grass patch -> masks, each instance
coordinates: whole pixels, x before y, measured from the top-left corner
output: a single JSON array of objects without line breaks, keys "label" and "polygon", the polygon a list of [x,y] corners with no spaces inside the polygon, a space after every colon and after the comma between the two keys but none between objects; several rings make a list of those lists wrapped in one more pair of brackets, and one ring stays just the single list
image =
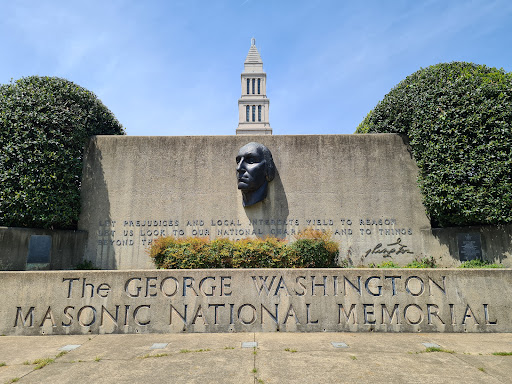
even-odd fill
[{"label": "grass patch", "polygon": [[235,349],[235,347],[231,347],[227,346],[223,348],[226,350],[230,350]]},{"label": "grass patch", "polygon": [[441,352],[453,354],[456,352],[452,350],[447,350],[442,348],[436,347],[429,347],[423,352],[427,353],[436,352]]},{"label": "grass patch", "polygon": [[383,262],[379,264],[371,263],[367,266],[370,268],[401,268],[400,265],[396,264],[394,261],[390,260],[388,261],[383,261]]},{"label": "grass patch", "polygon": [[428,257],[425,257],[419,260],[415,260],[405,266],[404,268],[437,268],[437,266],[435,260],[432,256]]},{"label": "grass patch", "polygon": [[476,259],[472,260],[461,263],[461,265],[457,268],[503,268],[505,267],[501,264],[492,263],[486,260]]},{"label": "grass patch", "polygon": [[166,356],[170,355],[167,353],[161,353],[157,354],[147,354],[140,357],[138,357],[142,359],[149,358],[157,358]]},{"label": "grass patch", "polygon": [[512,356],[512,352],[496,352],[492,353],[492,355],[501,356]]},{"label": "grass patch", "polygon": [[357,360],[357,357],[353,355],[350,355],[350,359],[355,360]]},{"label": "grass patch", "polygon": [[252,371],[252,373],[257,373],[257,369],[255,368],[253,368]]},{"label": "grass patch", "polygon": [[101,361],[101,357],[97,356],[96,356],[94,360],[96,362],[97,362]]},{"label": "grass patch", "polygon": [[182,349],[178,352],[181,353],[186,353],[203,352],[207,352],[211,350],[209,349],[200,349],[194,350]]},{"label": "grass patch", "polygon": [[371,263],[367,266],[370,268],[436,268],[438,267],[434,258],[434,257],[430,256],[415,260],[402,267],[398,264],[392,260],[383,261],[379,264]]},{"label": "grass patch", "polygon": [[4,362],[0,362],[0,367],[1,367],[8,365]]},{"label": "grass patch", "polygon": [[19,381],[20,379],[21,378],[17,377],[15,378],[14,378],[6,382],[6,384],[9,384],[14,383]]},{"label": "grass patch", "polygon": [[55,356],[55,358],[49,358],[51,357],[41,359],[37,359],[35,360],[31,363],[28,361],[23,362],[23,365],[32,365],[30,364],[36,365],[33,370],[38,370],[43,368],[48,365],[54,363],[56,359],[63,356],[69,352],[66,351],[61,351],[60,353]]},{"label": "grass patch", "polygon": [[38,370],[43,368],[48,365],[54,362],[56,360],[53,358],[46,358],[42,359],[38,359],[34,360],[32,364],[36,365],[36,368],[35,366],[34,370]]},{"label": "grass patch", "polygon": [[288,352],[294,353],[298,351],[295,349],[285,348],[284,350]]},{"label": "grass patch", "polygon": [[486,372],[484,368],[483,367],[479,367],[478,370],[485,373]]}]

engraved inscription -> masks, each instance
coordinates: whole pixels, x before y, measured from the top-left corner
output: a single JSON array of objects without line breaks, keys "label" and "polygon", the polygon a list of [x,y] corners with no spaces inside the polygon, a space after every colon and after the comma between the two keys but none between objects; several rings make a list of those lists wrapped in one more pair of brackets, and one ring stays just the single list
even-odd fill
[{"label": "engraved inscription", "polygon": [[[282,238],[292,238],[306,228],[311,228],[331,233],[335,240],[341,241],[356,236],[371,239],[385,239],[387,244],[391,244],[393,238],[403,238],[413,235],[413,229],[399,224],[395,218],[354,218],[315,217],[303,219],[288,218],[243,219],[226,217],[212,218],[191,218],[181,219],[180,218],[145,218],[110,220],[99,220],[97,235],[97,247],[131,247],[139,245],[146,247],[152,244],[154,238],[162,236],[184,237],[188,236],[217,238],[222,237],[234,239],[271,236]],[[373,254],[387,254],[381,249],[373,249]],[[382,246],[384,242],[376,242]]]},{"label": "engraved inscription", "polygon": [[[14,329],[42,329],[45,333],[94,332],[147,332],[157,327],[161,331],[177,332],[214,330],[221,331],[246,330],[268,326],[274,329],[329,330],[363,329],[374,330],[389,327],[399,331],[403,326],[434,330],[438,327],[482,327],[491,329],[501,323],[492,304],[473,298],[469,301],[461,294],[459,284],[451,285],[445,274],[412,271],[406,274],[401,271],[386,271],[346,272],[342,270],[320,270],[283,271],[277,270],[221,271],[160,271],[140,273],[127,273],[122,280],[109,278],[109,273],[78,273],[61,276],[59,291],[43,304],[15,305],[10,310],[11,315],[10,326]],[[418,328],[404,328],[410,331]]]}]

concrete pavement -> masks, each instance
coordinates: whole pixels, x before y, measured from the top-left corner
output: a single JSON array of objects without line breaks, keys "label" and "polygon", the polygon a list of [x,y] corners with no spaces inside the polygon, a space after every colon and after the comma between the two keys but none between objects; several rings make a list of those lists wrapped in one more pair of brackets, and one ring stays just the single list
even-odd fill
[{"label": "concrete pavement", "polygon": [[[461,334],[308,333],[226,333],[222,334],[166,334],[118,335],[23,336],[0,336],[0,383],[129,383],[150,382],[173,383],[392,383],[512,383],[512,355],[492,355],[497,352],[512,352],[512,334]],[[428,352],[427,347],[432,345],[440,351]]]}]

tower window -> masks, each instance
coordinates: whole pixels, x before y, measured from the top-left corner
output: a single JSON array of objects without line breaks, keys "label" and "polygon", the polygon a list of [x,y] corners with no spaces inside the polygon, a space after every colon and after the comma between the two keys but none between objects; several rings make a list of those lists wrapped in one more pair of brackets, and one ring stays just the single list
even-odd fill
[{"label": "tower window", "polygon": [[[258,121],[261,122],[261,112],[262,108],[261,105],[258,105]],[[259,84],[259,81],[258,82]]]},{"label": "tower window", "polygon": [[255,80],[253,77],[252,82],[252,94],[255,94]]},{"label": "tower window", "polygon": [[246,108],[246,121],[249,122],[250,107],[247,105]]},{"label": "tower window", "polygon": [[250,79],[247,79],[247,94],[249,94],[250,83]]},{"label": "tower window", "polygon": [[262,79],[258,78],[257,85],[258,88],[257,93],[260,94],[260,84],[261,80]]},{"label": "tower window", "polygon": [[255,112],[256,108],[253,104],[252,109],[252,120],[254,123],[255,119]]}]

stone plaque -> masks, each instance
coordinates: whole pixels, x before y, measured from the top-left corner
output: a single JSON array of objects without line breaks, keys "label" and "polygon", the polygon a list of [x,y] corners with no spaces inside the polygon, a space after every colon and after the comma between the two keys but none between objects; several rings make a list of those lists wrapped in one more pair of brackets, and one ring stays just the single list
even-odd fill
[{"label": "stone plaque", "polygon": [[31,235],[29,243],[29,248],[27,258],[27,270],[36,269],[41,269],[45,268],[49,266],[51,253],[52,244],[52,240],[51,236],[47,235]]},{"label": "stone plaque", "polygon": [[467,261],[477,259],[482,259],[481,238],[479,233],[458,233],[458,245],[459,255],[460,261]]}]

